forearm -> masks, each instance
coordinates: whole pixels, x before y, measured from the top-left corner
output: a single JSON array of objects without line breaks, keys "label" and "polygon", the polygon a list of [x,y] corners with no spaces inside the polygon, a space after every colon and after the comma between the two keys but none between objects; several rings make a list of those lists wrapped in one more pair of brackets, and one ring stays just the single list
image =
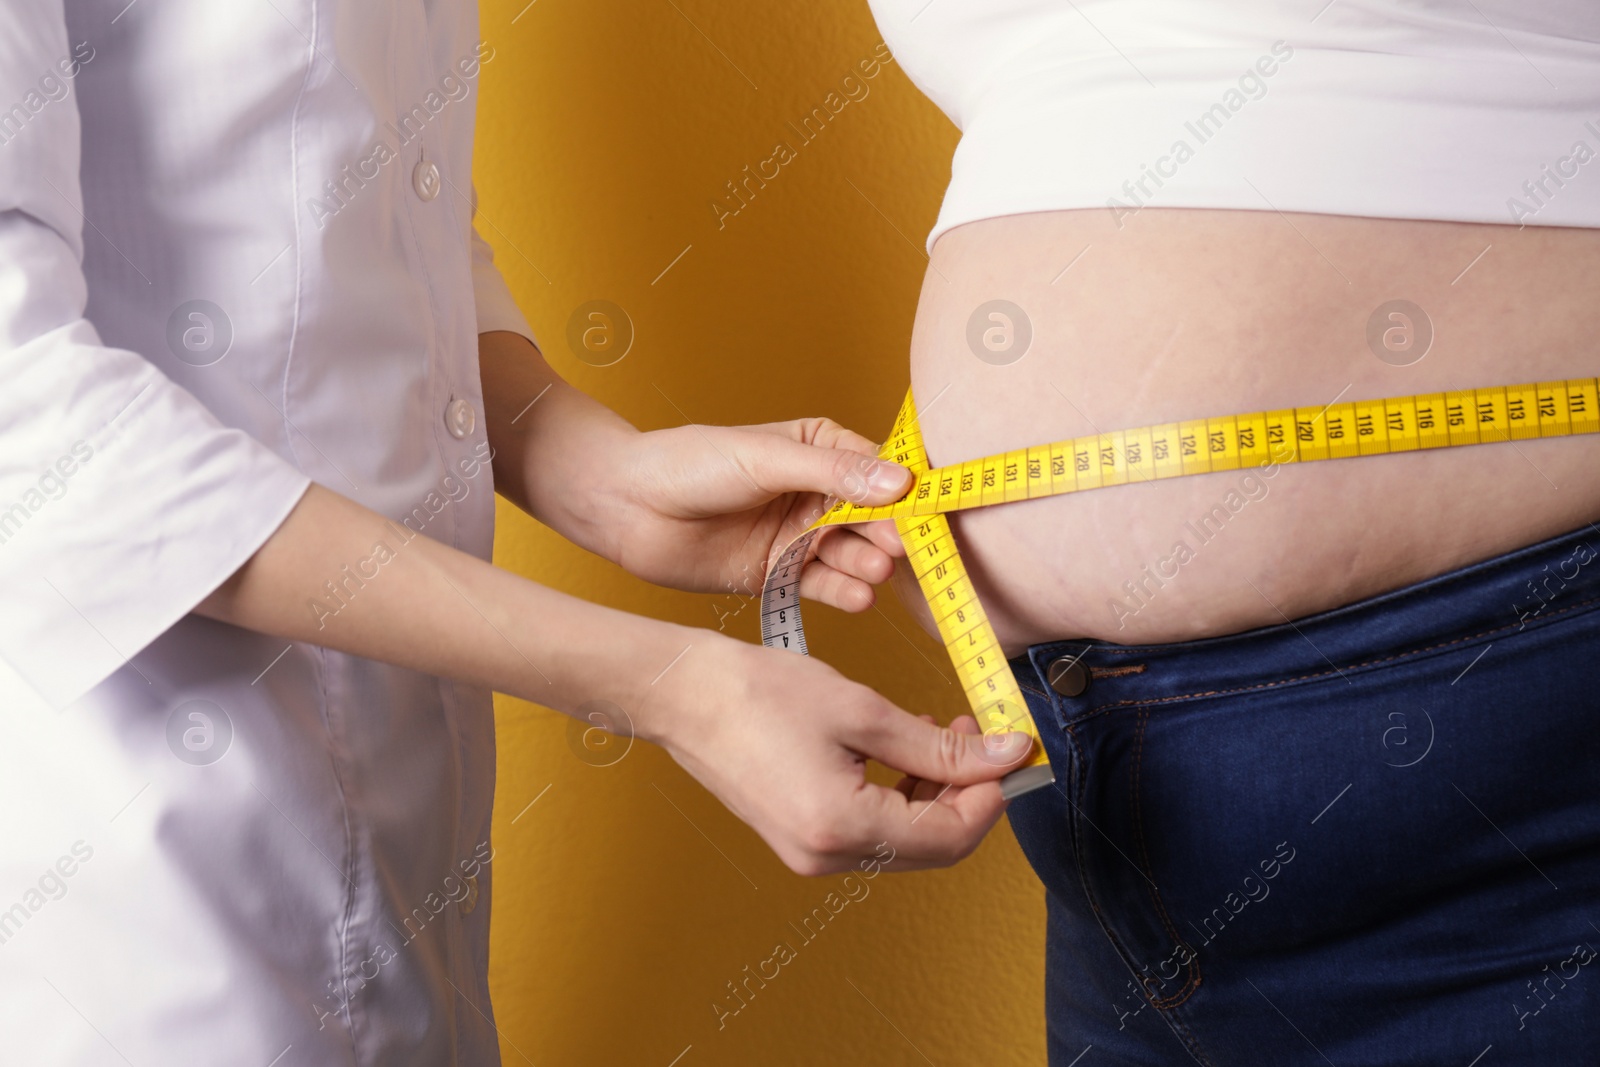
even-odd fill
[{"label": "forearm", "polygon": [[497,492],[579,546],[616,561],[618,539],[629,518],[620,490],[626,485],[628,472],[622,468],[627,444],[640,432],[602,404],[566,383],[547,363],[534,345],[519,334],[493,331],[479,336],[480,370],[487,428]]},{"label": "forearm", "polygon": [[[641,433],[600,404],[563,382],[524,336],[493,331],[478,338],[484,401],[497,490],[564,536],[650,582],[692,591],[752,590],[773,554],[821,514],[831,493],[859,502],[887,503],[901,496],[912,478],[906,468],[875,458],[876,445],[826,419],[804,419],[742,427],[688,425]],[[807,568],[801,593],[853,612],[873,603],[872,583],[888,577],[890,556],[901,551],[891,528],[868,528],[821,541],[819,560]]]},{"label": "forearm", "polygon": [[[314,485],[268,542],[220,588],[196,608],[196,613],[250,629],[476,684],[568,712],[588,700],[607,700],[631,711],[641,708],[651,680],[689,644],[726,639],[594,605],[544,587],[404,528],[330,490]],[[359,570],[375,573],[354,585],[346,576]],[[327,582],[343,590],[339,600],[328,595]]]},{"label": "forearm", "polygon": [[[491,688],[570,713],[589,701],[609,701],[626,714],[614,724],[659,744],[765,838],[792,869],[814,875],[849,869],[887,840],[903,854],[902,868],[950,863],[971,851],[1004,808],[995,779],[1027,755],[1027,734],[1014,734],[1011,748],[991,748],[970,724],[959,737],[901,711],[870,690],[848,681],[817,660],[747,645],[706,630],[669,625],[593,605],[545,588],[404,528],[315,484],[257,553],[196,609],[197,613],[254,630]],[[866,781],[863,767],[870,756],[915,775],[898,792]],[[326,583],[344,590],[335,603]]]}]

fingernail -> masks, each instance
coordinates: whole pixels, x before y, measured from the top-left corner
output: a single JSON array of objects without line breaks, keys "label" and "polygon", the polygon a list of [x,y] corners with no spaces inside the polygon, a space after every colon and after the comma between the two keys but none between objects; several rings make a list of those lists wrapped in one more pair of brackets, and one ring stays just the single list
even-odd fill
[{"label": "fingernail", "polygon": [[910,470],[897,464],[873,459],[865,470],[868,484],[873,490],[884,492],[897,492],[906,489],[910,479]]},{"label": "fingernail", "polygon": [[1010,732],[1002,735],[990,735],[986,740],[986,746],[992,752],[1003,757],[1016,757],[1032,745],[1030,735],[1020,732]]}]

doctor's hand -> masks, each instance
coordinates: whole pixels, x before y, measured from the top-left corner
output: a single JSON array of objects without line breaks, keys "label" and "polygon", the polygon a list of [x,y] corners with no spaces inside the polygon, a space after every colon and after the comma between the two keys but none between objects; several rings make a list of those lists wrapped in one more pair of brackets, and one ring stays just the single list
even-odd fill
[{"label": "doctor's hand", "polygon": [[[894,849],[894,870],[950,864],[971,852],[1005,809],[996,779],[1021,763],[1030,748],[1028,734],[1018,734],[1008,750],[969,727],[949,731],[920,720],[817,660],[745,643],[706,629],[674,625],[596,605],[539,585],[423,535],[397,542],[394,522],[314,483],[276,532],[236,573],[196,608],[197,613],[234,625],[489,688],[578,716],[598,700],[626,710],[639,737],[659,744],[762,837],[792,869],[808,875],[844,870],[875,856],[882,841]],[[307,610],[328,581],[382,540],[399,546],[380,571],[334,612]],[[896,790],[866,780],[869,758],[921,782]]]},{"label": "doctor's hand", "polygon": [[[762,837],[788,867],[807,876],[850,870],[886,841],[897,856],[890,869],[904,870],[951,865],[972,852],[1006,809],[996,779],[1023,763],[1032,745],[1027,733],[983,736],[969,716],[948,730],[901,710],[869,688],[853,683],[820,661],[698,631],[701,635],[652,689],[636,716],[641,735],[665,747],[674,759]],[[904,772],[908,778],[895,789],[866,780],[868,758]]]},{"label": "doctor's hand", "polygon": [[[819,517],[826,496],[839,495],[859,503],[889,503],[907,492],[912,478],[906,468],[876,459],[876,445],[824,418],[744,427],[686,426],[644,433],[561,379],[526,338],[503,331],[480,336],[480,366],[496,490],[565,537],[650,581],[690,591],[757,593],[769,558]],[[802,573],[801,594],[849,611],[861,611],[875,603],[873,586],[887,579],[903,550],[890,522],[826,531],[818,540],[818,558]]]},{"label": "doctor's hand", "polygon": [[[634,575],[655,583],[692,591],[758,593],[768,560],[823,513],[828,494],[867,504],[887,504],[903,496],[912,482],[912,473],[902,466],[876,458],[876,445],[829,420],[819,418],[744,427],[686,426],[640,434],[631,440],[616,474],[622,518],[613,526],[612,557]],[[904,549],[891,523],[887,521],[825,531],[818,539],[817,556],[802,573],[801,595],[847,611],[864,611],[874,603],[874,585],[887,581]]]}]

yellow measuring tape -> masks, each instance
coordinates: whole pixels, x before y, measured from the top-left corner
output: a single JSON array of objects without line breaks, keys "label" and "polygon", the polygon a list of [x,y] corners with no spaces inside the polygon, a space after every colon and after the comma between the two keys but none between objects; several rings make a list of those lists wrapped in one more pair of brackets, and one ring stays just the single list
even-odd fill
[{"label": "yellow measuring tape", "polygon": [[1016,730],[1028,731],[1036,741],[1031,760],[1002,779],[1002,791],[1010,798],[1054,781],[1038,732],[960,558],[945,513],[1117,485],[1244,468],[1600,432],[1600,398],[1595,377],[1350,402],[1177,422],[1086,436],[930,469],[909,391],[881,456],[907,466],[917,477],[907,495],[893,504],[869,507],[839,499],[780,555],[767,574],[762,600],[762,640],[766,646],[807,652],[798,601],[800,574],[819,531],[829,526],[893,519],[974,714],[986,734]]}]

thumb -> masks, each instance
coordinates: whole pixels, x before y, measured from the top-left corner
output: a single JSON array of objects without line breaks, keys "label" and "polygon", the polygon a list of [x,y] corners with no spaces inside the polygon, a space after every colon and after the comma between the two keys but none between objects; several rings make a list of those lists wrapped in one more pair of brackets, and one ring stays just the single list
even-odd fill
[{"label": "thumb", "polygon": [[773,437],[764,441],[763,469],[757,481],[778,492],[814,492],[841,497],[857,504],[878,505],[892,503],[905,495],[914,480],[911,472],[901,465],[856,451],[832,448]]},{"label": "thumb", "polygon": [[1032,747],[1032,738],[1025,732],[979,734],[976,729],[956,731],[923,721],[897,709],[893,714],[884,717],[861,746],[865,754],[903,773],[931,781],[956,785],[970,785],[998,778],[1023,764]]}]

